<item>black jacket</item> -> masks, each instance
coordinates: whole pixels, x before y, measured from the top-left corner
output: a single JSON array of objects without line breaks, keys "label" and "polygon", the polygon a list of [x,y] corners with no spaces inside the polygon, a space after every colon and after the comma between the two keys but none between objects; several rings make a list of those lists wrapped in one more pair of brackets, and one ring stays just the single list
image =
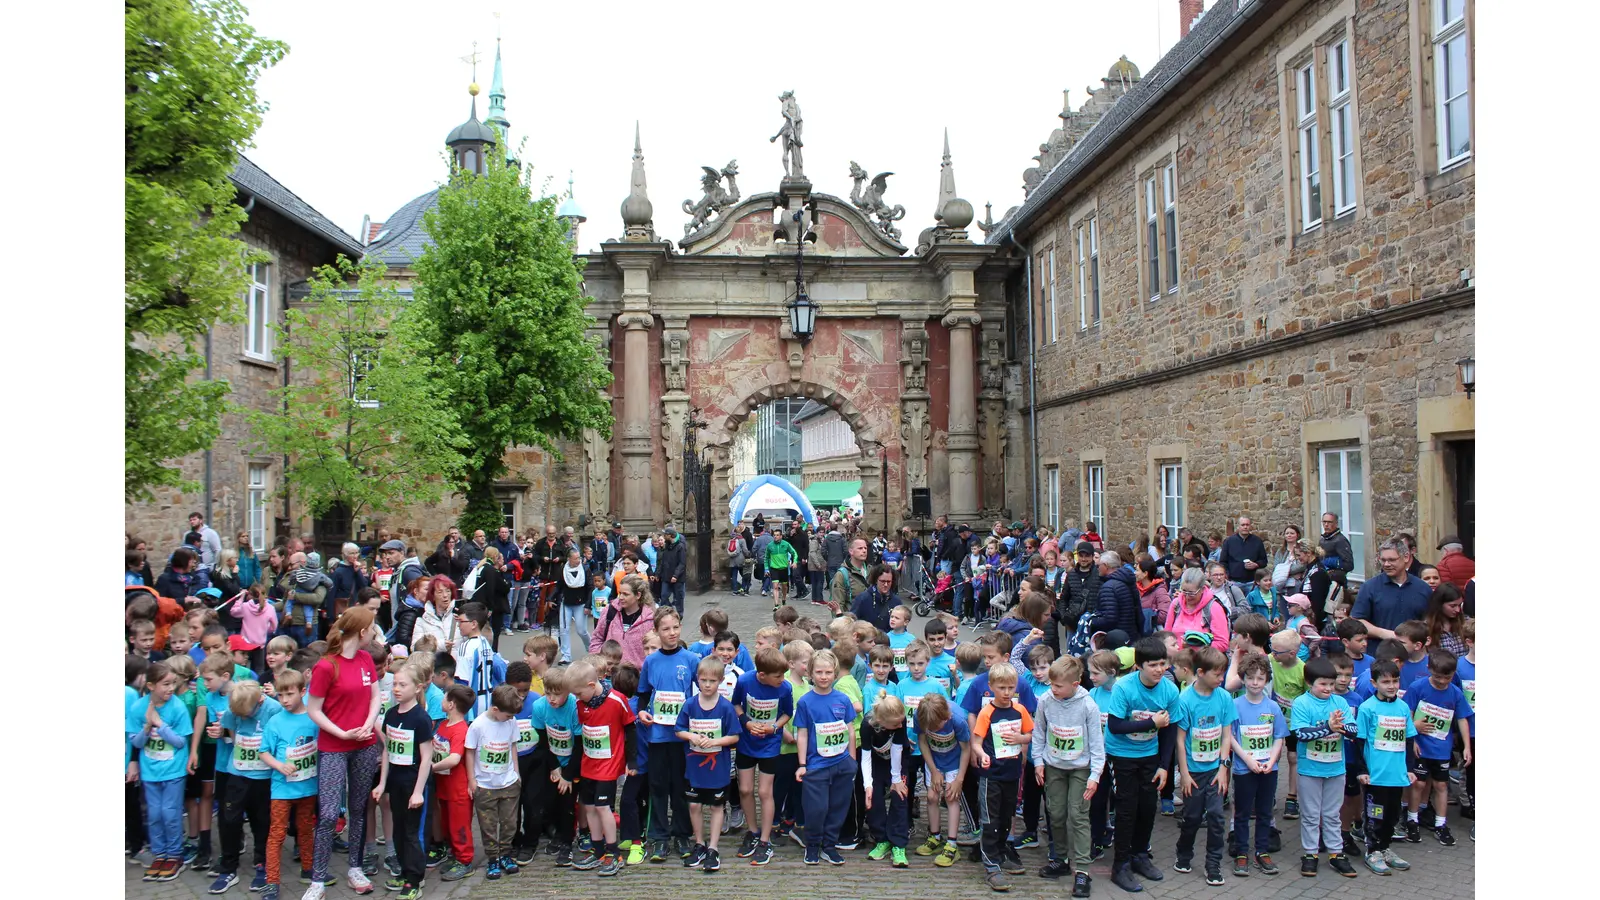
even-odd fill
[{"label": "black jacket", "polygon": [[936,560],[950,562],[953,568],[959,566],[966,553],[966,544],[961,539],[957,531],[953,528],[947,528],[939,533]]},{"label": "black jacket", "polygon": [[1069,634],[1076,630],[1079,619],[1084,612],[1094,609],[1099,600],[1101,584],[1101,579],[1096,566],[1092,565],[1086,574],[1075,566],[1069,568],[1066,573],[1064,586],[1056,605],[1057,617]]},{"label": "black jacket", "polygon": [[1142,634],[1142,620],[1141,607],[1134,577],[1125,569],[1120,567],[1102,579],[1099,591],[1098,601],[1091,624],[1091,632],[1099,632],[1120,629],[1131,637]]},{"label": "black jacket", "polygon": [[802,529],[794,529],[787,537],[788,541],[795,550],[800,564],[804,566],[810,554],[810,536]]},{"label": "black jacket", "polygon": [[403,645],[409,648],[412,642],[415,624],[421,614],[422,610],[408,603],[402,602],[394,618],[394,626],[389,643]]},{"label": "black jacket", "polygon": [[551,582],[559,583],[560,570],[565,564],[568,554],[568,549],[563,538],[558,537],[553,541],[548,538],[541,539],[536,545],[535,550],[538,555],[538,572],[540,583]]},{"label": "black jacket", "polygon": [[484,603],[491,613],[498,615],[509,613],[509,582],[504,574],[493,566],[485,562],[472,600]]},{"label": "black jacket", "polygon": [[[1254,580],[1254,574],[1262,568],[1269,567],[1269,560],[1265,545],[1259,536],[1253,534],[1246,536],[1235,533],[1227,537],[1222,543],[1219,561],[1225,566],[1229,580],[1237,582],[1250,582]],[[1254,560],[1259,567],[1253,571],[1243,565],[1248,560]]]},{"label": "black jacket", "polygon": [[884,632],[888,633],[890,615],[895,606],[900,605],[901,599],[894,593],[883,594],[874,587],[855,595],[850,611],[860,621],[870,622]]},{"label": "black jacket", "polygon": [[364,572],[357,568],[347,564],[341,560],[335,566],[330,577],[334,585],[329,594],[329,601],[343,599],[353,601],[358,592],[370,584]]},{"label": "black jacket", "polygon": [[686,542],[681,535],[669,542],[664,542],[664,546],[657,551],[657,570],[662,584],[667,584],[671,578],[676,578],[678,583],[684,583],[686,568]]}]

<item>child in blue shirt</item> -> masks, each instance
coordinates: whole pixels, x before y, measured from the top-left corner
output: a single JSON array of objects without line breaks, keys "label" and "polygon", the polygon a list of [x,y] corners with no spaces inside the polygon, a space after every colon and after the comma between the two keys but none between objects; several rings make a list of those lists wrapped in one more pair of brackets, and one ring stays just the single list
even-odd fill
[{"label": "child in blue shirt", "polygon": [[1452,732],[1458,733],[1462,746],[1463,764],[1470,764],[1472,757],[1472,739],[1470,724],[1474,714],[1462,688],[1457,683],[1458,659],[1447,650],[1435,649],[1428,656],[1428,677],[1415,680],[1406,691],[1404,702],[1411,710],[1417,733],[1415,744],[1417,759],[1412,770],[1418,778],[1412,787],[1406,825],[1408,842],[1419,830],[1419,808],[1429,798],[1434,811],[1434,829],[1437,840],[1444,846],[1453,846],[1456,842],[1448,827],[1445,814],[1448,800],[1448,771],[1454,743]]},{"label": "child in blue shirt", "polygon": [[1367,813],[1365,835],[1368,850],[1363,861],[1375,874],[1386,875],[1392,870],[1405,870],[1411,866],[1390,849],[1395,826],[1400,819],[1404,791],[1418,780],[1407,760],[1413,756],[1410,739],[1417,734],[1409,706],[1398,699],[1399,667],[1394,661],[1385,660],[1374,664],[1371,670],[1375,694],[1361,704],[1357,712],[1357,733],[1353,740],[1356,777],[1363,786]]},{"label": "child in blue shirt", "polygon": [[916,726],[917,710],[925,697],[936,693],[949,698],[948,690],[939,682],[928,676],[928,669],[932,654],[931,647],[924,641],[917,639],[907,645],[904,652],[907,670],[901,677],[893,692],[894,696],[901,701],[906,717],[906,741],[911,750],[905,761],[904,774],[908,784],[916,785],[924,766],[924,759],[920,751],[918,730]]},{"label": "child in blue shirt", "polygon": [[957,658],[949,648],[949,629],[945,622],[936,618],[930,620],[924,627],[924,639],[929,646],[932,655],[927,671],[929,677],[939,682],[944,688],[947,696],[952,696],[960,681],[960,672]]},{"label": "child in blue shirt", "polygon": [[676,722],[686,700],[695,694],[695,675],[701,658],[680,643],[681,617],[670,605],[656,608],[654,627],[662,647],[646,656],[640,675],[638,692],[639,702],[638,722],[646,726],[644,743],[648,744],[649,766],[655,777],[650,779],[650,807],[654,813],[649,818],[649,838],[653,843],[651,860],[665,861],[669,836],[679,842],[687,842],[692,833],[689,820],[684,744],[676,735]]},{"label": "child in blue shirt", "polygon": [[807,824],[805,858],[806,865],[817,865],[825,856],[831,864],[842,865],[844,861],[835,844],[853,795],[857,766],[855,758],[856,732],[850,725],[858,717],[849,697],[833,689],[838,667],[837,659],[831,651],[825,649],[814,652],[810,661],[811,690],[798,700],[794,717],[795,737],[800,764],[795,773],[802,783],[802,799]]},{"label": "child in blue shirt", "polygon": [[[529,694],[532,703],[519,714],[519,720],[525,716],[534,733],[535,759],[524,782],[534,781],[533,818],[523,822],[526,845],[523,849],[524,854],[532,854],[547,821],[555,827],[558,836],[554,841],[558,865],[570,864],[572,849],[569,838],[575,826],[575,812],[571,801],[579,767],[578,757],[573,754],[575,736],[580,730],[576,703],[572,697],[566,668],[551,668],[544,675],[545,694],[541,697]],[[630,675],[636,683],[637,675],[634,669]],[[519,775],[522,762],[519,756]]]},{"label": "child in blue shirt", "polygon": [[1343,645],[1345,655],[1352,661],[1354,677],[1357,681],[1372,668],[1373,657],[1366,653],[1368,642],[1368,633],[1365,625],[1358,619],[1347,617],[1335,626],[1335,632]]},{"label": "child in blue shirt", "polygon": [[[692,798],[689,802],[690,820],[695,843],[684,863],[689,869],[699,866],[708,873],[720,870],[720,857],[717,845],[724,818],[727,790],[731,777],[731,748],[739,742],[743,732],[732,702],[719,695],[727,664],[712,655],[700,661],[697,671],[698,695],[685,702],[676,722],[676,736],[686,743],[686,778]],[[709,831],[702,832],[702,808],[711,805]]]},{"label": "child in blue shirt", "polygon": [[[282,848],[290,820],[296,822],[297,834],[314,833],[317,813],[318,765],[318,726],[310,719],[303,704],[306,679],[299,671],[285,668],[274,679],[274,691],[284,710],[267,724],[260,758],[271,768],[270,798],[273,826],[268,836],[266,864],[267,888],[262,894],[263,900],[273,900],[279,891]],[[297,839],[303,878],[309,878],[313,864],[314,841]]]},{"label": "child in blue shirt", "polygon": [[1308,691],[1296,698],[1290,709],[1290,727],[1297,740],[1298,764],[1298,792],[1301,816],[1302,876],[1315,876],[1318,866],[1319,841],[1328,848],[1330,868],[1347,877],[1354,877],[1354,870],[1344,853],[1340,819],[1345,784],[1344,737],[1346,732],[1354,733],[1355,721],[1346,701],[1333,692],[1338,672],[1328,659],[1320,657],[1304,663],[1304,677]]},{"label": "child in blue shirt", "polygon": [[219,725],[233,738],[229,763],[231,769],[222,803],[220,874],[209,889],[219,894],[238,880],[236,874],[242,849],[244,820],[248,817],[253,837],[253,861],[256,871],[252,886],[256,891],[265,887],[266,842],[270,829],[270,769],[260,755],[266,726],[283,708],[277,699],[264,696],[260,683],[248,680],[235,682],[230,691],[227,710],[221,717]]},{"label": "child in blue shirt", "polygon": [[903,678],[909,671],[905,657],[905,650],[916,637],[906,630],[912,618],[911,611],[903,605],[899,605],[890,611],[890,623],[891,629],[888,635],[889,648],[893,651],[894,667],[898,677]]},{"label": "child in blue shirt", "polygon": [[[1475,619],[1468,619],[1461,627],[1461,638],[1467,650],[1467,654],[1458,658],[1457,681],[1462,688],[1469,707],[1475,711]],[[1475,771],[1473,762],[1463,762],[1463,796],[1461,800],[1461,816],[1470,820],[1474,817],[1473,800],[1475,793]],[[1469,719],[1469,733],[1475,743],[1476,721],[1475,715]]]},{"label": "child in blue shirt", "polygon": [[591,579],[590,608],[589,612],[592,617],[591,628],[603,618],[611,600],[612,592],[603,573],[595,572]]},{"label": "child in blue shirt", "polygon": [[1220,689],[1229,661],[1221,651],[1210,646],[1192,649],[1194,680],[1179,694],[1176,739],[1183,752],[1177,755],[1179,790],[1186,799],[1181,820],[1174,870],[1183,873],[1191,871],[1195,839],[1203,821],[1207,831],[1205,873],[1208,886],[1223,885],[1221,866],[1225,829],[1222,801],[1226,793],[1234,750],[1232,725],[1238,717],[1232,698]]},{"label": "child in blue shirt", "polygon": [[176,697],[178,677],[164,662],[150,663],[145,675],[149,694],[134,701],[125,711],[126,745],[138,750],[138,757],[127,762],[127,783],[142,782],[147,808],[148,838],[154,860],[144,875],[145,881],[172,881],[183,869],[183,801],[193,724],[184,703]]},{"label": "child in blue shirt", "polygon": [[[1114,833],[1113,883],[1127,892],[1136,892],[1143,888],[1135,875],[1153,880],[1161,875],[1151,860],[1148,836],[1152,830],[1157,796],[1170,777],[1176,730],[1172,727],[1179,714],[1179,688],[1165,676],[1168,666],[1167,646],[1154,636],[1140,639],[1134,646],[1135,675],[1117,679],[1102,709],[1108,715],[1105,748],[1117,785],[1122,786],[1116,799],[1117,826]],[[1136,834],[1144,846],[1134,846]]]},{"label": "child in blue shirt", "polygon": [[1233,775],[1235,798],[1234,830],[1236,847],[1233,874],[1241,878],[1249,874],[1252,819],[1256,827],[1254,847],[1256,866],[1265,874],[1275,874],[1279,871],[1269,854],[1270,833],[1278,775],[1278,763],[1288,735],[1288,718],[1268,692],[1272,672],[1270,660],[1263,654],[1250,652],[1239,663],[1239,675],[1243,682],[1243,692],[1234,700],[1235,716],[1233,727]]},{"label": "child in blue shirt", "polygon": [[[771,836],[775,811],[774,783],[781,746],[781,733],[794,711],[793,693],[784,680],[789,665],[780,651],[770,648],[756,652],[756,670],[740,676],[731,699],[743,727],[737,747],[738,786],[747,829],[737,857],[752,859],[752,865],[766,865],[772,859]],[[748,826],[757,825],[755,799],[758,791],[761,799],[759,831]]]},{"label": "child in blue shirt", "polygon": [[1266,567],[1257,570],[1254,588],[1250,590],[1246,598],[1249,605],[1249,612],[1256,613],[1269,620],[1282,620],[1283,614],[1281,599],[1272,587],[1272,570]]},{"label": "child in blue shirt", "polygon": [[[917,855],[936,855],[935,865],[941,867],[951,866],[959,856],[957,841],[967,771],[970,765],[971,735],[963,711],[954,707],[940,694],[928,694],[919,706],[917,715],[919,735],[918,744],[926,765],[928,789],[927,804],[930,838],[916,850]],[[942,821],[939,813],[941,806],[946,811]]]},{"label": "child in blue shirt", "polygon": [[884,694],[895,695],[898,686],[892,679],[894,674],[893,663],[893,651],[886,646],[872,648],[870,652],[870,667],[871,675],[867,680],[860,682],[863,699],[863,715],[869,715],[877,698]]}]

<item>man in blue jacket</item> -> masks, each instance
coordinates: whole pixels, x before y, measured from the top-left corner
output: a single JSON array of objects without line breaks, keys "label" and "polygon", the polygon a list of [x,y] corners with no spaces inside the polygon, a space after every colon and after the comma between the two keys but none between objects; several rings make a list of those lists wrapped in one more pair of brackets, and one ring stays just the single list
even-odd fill
[{"label": "man in blue jacket", "polygon": [[1090,627],[1091,632],[1121,630],[1130,636],[1143,634],[1141,608],[1134,577],[1123,566],[1120,556],[1115,551],[1105,551],[1098,558],[1099,573],[1101,581],[1097,606]]}]

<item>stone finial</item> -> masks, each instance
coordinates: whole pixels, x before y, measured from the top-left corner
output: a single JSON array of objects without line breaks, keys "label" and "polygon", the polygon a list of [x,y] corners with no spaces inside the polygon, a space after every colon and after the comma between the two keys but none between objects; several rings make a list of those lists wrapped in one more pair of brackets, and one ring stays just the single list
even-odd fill
[{"label": "stone finial", "polygon": [[939,195],[936,203],[934,217],[936,221],[942,224],[944,220],[944,208],[946,203],[957,198],[956,193],[948,136],[948,127],[944,131],[944,144],[940,175]]},{"label": "stone finial", "polygon": [[957,195],[948,139],[948,129],[945,129],[944,148],[941,170],[939,203],[935,217],[941,229],[949,230],[948,240],[966,240],[964,229],[973,221],[975,213],[971,204]]},{"label": "stone finial", "polygon": [[629,195],[621,205],[621,215],[625,228],[624,241],[651,242],[655,240],[652,217],[653,207],[647,195],[646,178],[638,124],[636,121],[636,133]]}]

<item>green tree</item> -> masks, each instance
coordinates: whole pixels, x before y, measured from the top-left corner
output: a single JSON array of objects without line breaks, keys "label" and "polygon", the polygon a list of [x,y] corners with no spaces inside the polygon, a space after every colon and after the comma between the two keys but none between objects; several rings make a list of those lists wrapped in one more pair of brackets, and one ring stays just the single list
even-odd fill
[{"label": "green tree", "polygon": [[204,364],[197,348],[213,323],[238,315],[246,283],[245,263],[254,260],[235,236],[245,217],[228,176],[259,125],[266,105],[258,100],[254,84],[259,74],[282,58],[284,43],[257,38],[237,0],[125,0],[125,495],[129,500],[152,499],[155,487],[185,485],[173,460],[208,447],[218,434],[229,388],[226,382],[190,379]]},{"label": "green tree", "polygon": [[311,278],[309,299],[287,311],[277,344],[296,376],[295,383],[276,391],[281,411],[237,410],[246,417],[259,452],[290,457],[284,480],[318,517],[336,504],[343,504],[353,520],[365,513],[436,501],[462,476],[466,443],[454,410],[438,386],[441,373],[417,338],[407,306],[394,286],[384,282],[385,266],[377,261],[353,263],[341,256],[337,265],[320,267]]},{"label": "green tree", "polygon": [[585,314],[580,285],[581,260],[575,259],[552,197],[534,197],[528,178],[491,152],[486,175],[455,172],[424,221],[433,242],[417,260],[414,306],[430,357],[454,362],[443,371],[439,386],[459,414],[470,448],[461,488],[468,502],[459,524],[466,534],[479,527],[492,531],[502,520],[492,487],[505,470],[504,453],[512,445],[534,445],[559,456],[555,441],[577,439],[587,427],[610,434],[610,408],[602,393],[612,380],[595,341],[584,333],[594,320]]}]

